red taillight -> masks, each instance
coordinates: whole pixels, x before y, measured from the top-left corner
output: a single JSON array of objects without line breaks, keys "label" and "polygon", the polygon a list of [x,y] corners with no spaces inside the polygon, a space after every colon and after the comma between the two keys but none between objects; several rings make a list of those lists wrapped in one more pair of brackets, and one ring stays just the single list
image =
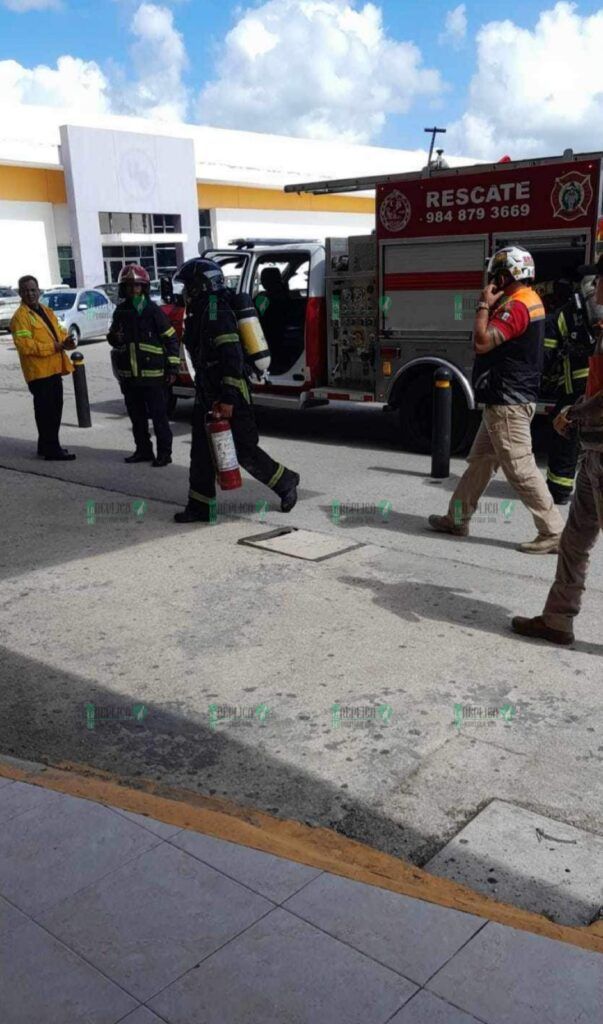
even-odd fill
[{"label": "red taillight", "polygon": [[305,346],[306,362],[310,375],[310,382],[314,387],[326,381],[327,371],[326,320],[325,300],[321,297],[312,297],[307,299],[305,321]]}]

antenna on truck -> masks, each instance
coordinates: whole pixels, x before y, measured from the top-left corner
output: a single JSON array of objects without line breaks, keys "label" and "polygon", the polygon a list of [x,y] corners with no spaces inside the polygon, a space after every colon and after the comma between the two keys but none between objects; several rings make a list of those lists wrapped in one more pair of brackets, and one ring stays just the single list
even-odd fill
[{"label": "antenna on truck", "polygon": [[446,133],[446,128],[439,128],[434,126],[433,128],[424,128],[424,132],[431,133],[431,140],[428,159],[427,166],[427,172],[430,174],[432,162],[433,152],[436,140],[437,134],[442,133]]}]

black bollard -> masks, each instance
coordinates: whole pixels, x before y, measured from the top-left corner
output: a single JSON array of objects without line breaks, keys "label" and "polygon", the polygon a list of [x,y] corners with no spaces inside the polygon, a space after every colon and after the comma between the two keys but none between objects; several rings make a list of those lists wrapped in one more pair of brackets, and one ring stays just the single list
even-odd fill
[{"label": "black bollard", "polygon": [[74,352],[71,357],[74,368],[73,378],[78,424],[79,428],[89,428],[92,426],[88,393],[84,360],[84,355],[80,352]]},{"label": "black bollard", "polygon": [[452,374],[450,370],[442,367],[435,371],[434,377],[432,436],[432,452],[431,477],[438,479],[447,478],[450,474],[451,433],[452,411]]}]

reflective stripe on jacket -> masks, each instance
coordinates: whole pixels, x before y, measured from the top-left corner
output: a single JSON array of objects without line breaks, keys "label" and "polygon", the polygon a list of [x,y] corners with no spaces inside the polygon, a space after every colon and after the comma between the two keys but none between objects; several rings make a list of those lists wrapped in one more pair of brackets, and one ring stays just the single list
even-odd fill
[{"label": "reflective stripe on jacket", "polygon": [[138,313],[131,299],[125,299],[116,308],[108,335],[108,340],[115,352],[115,368],[120,380],[127,384],[144,385],[165,385],[167,375],[177,372],[180,364],[179,345],[176,332],[159,306],[149,299]]},{"label": "reflective stripe on jacket", "polygon": [[[22,302],[10,321],[10,329],[19,357],[24,378],[27,382],[59,374],[66,375],[73,372],[73,366],[66,352],[56,352],[55,339],[44,319]],[[44,305],[44,312],[54,326],[58,340],[62,341],[67,337],[67,333],[59,323],[53,311]]]}]

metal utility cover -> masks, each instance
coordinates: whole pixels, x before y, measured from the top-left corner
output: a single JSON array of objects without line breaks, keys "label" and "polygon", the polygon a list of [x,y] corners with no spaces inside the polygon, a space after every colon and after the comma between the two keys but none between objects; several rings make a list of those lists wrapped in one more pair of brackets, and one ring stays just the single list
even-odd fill
[{"label": "metal utility cover", "polygon": [[504,801],[494,800],[443,848],[425,867],[428,872],[459,882],[500,901],[544,915],[556,922],[569,925],[585,925],[592,922],[603,904],[603,838],[550,818],[544,817]]},{"label": "metal utility cover", "polygon": [[241,539],[237,543],[251,546],[305,560],[319,561],[333,557],[362,546],[359,542],[351,544],[346,541],[341,541],[327,535],[307,530],[291,528],[284,528]]}]

